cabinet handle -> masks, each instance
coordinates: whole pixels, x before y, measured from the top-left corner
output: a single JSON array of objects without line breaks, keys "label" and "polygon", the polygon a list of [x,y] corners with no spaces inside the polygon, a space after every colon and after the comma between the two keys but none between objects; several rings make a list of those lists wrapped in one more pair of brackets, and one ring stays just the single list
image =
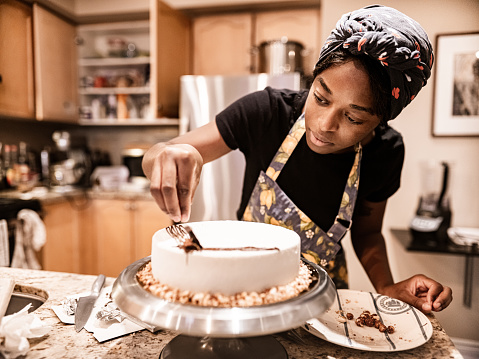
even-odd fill
[{"label": "cabinet handle", "polygon": [[3,79],[1,73],[0,76],[0,85],[3,81]]}]

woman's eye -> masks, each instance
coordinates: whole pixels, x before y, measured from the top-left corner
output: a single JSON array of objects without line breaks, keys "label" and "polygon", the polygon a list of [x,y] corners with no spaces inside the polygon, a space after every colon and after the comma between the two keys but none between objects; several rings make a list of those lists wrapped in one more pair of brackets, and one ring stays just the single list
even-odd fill
[{"label": "woman's eye", "polygon": [[327,101],[318,95],[314,94],[314,97],[317,103],[321,105],[327,104]]},{"label": "woman's eye", "polygon": [[349,122],[353,124],[354,125],[361,125],[362,123],[362,121],[355,120],[347,115],[345,115]]}]

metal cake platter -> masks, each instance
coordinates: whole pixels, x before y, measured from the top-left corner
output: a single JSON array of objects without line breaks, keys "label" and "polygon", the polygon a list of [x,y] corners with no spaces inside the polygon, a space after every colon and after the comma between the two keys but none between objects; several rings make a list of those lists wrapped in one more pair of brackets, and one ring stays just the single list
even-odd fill
[{"label": "metal cake platter", "polygon": [[324,269],[303,259],[311,271],[313,280],[308,290],[291,299],[273,304],[248,307],[234,307],[228,308],[206,307],[171,302],[161,299],[145,289],[138,281],[136,276],[139,270],[152,259],[148,256],[133,263],[123,270],[113,285],[111,296],[116,305],[125,313],[151,325],[180,332],[185,335],[190,336],[218,338],[235,338],[261,336],[277,333],[299,327],[309,319],[316,317],[325,312],[332,304],[336,297],[336,287]]}]

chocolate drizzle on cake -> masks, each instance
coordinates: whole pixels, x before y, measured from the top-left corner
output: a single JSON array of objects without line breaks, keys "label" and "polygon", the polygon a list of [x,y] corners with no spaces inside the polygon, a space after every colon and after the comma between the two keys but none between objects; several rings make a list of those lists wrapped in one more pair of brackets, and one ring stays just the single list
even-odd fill
[{"label": "chocolate drizzle on cake", "polygon": [[248,246],[246,247],[226,248],[203,248],[203,250],[218,251],[252,251],[271,250],[275,250],[280,251],[280,249],[276,247],[266,248],[258,247]]},{"label": "chocolate drizzle on cake", "polygon": [[166,230],[169,235],[176,240],[178,244],[178,248],[183,249],[187,253],[194,251],[208,250],[209,251],[253,251],[270,250],[274,250],[279,251],[280,249],[276,247],[267,248],[259,247],[248,246],[244,247],[226,248],[203,248],[196,236],[190,227],[186,225],[175,224],[170,226],[166,227]]}]

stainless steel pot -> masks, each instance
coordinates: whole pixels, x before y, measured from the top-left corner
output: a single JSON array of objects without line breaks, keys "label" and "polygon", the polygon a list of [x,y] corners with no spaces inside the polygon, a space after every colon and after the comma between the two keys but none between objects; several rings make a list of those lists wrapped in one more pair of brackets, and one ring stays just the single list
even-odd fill
[{"label": "stainless steel pot", "polygon": [[300,43],[296,41],[291,41],[284,37],[280,39],[262,42],[259,47],[259,73],[281,74],[293,72],[298,72],[303,73],[303,56],[304,46]]}]

